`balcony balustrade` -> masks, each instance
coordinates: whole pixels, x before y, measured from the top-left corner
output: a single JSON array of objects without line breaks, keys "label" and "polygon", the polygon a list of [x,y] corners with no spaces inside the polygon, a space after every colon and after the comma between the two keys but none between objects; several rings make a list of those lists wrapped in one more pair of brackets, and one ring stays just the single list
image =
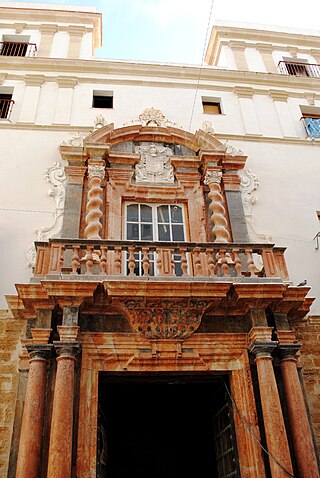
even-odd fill
[{"label": "balcony balustrade", "polygon": [[282,74],[297,76],[311,77],[316,78],[320,78],[320,65],[318,64],[302,63],[294,61],[290,62],[286,61],[280,61],[278,65],[279,72]]},{"label": "balcony balustrade", "polygon": [[13,106],[15,102],[14,101],[14,100],[6,98],[2,98],[0,94],[0,119],[7,119],[9,120],[11,115]]},{"label": "balcony balustrade", "polygon": [[77,239],[73,240],[53,239],[48,242],[36,242],[37,257],[34,273],[35,278],[55,275],[54,279],[60,279],[81,280],[82,275],[86,281],[85,276],[94,275],[142,279],[147,277],[185,279],[205,277],[212,279],[220,279],[225,277],[244,278],[248,277],[253,278],[280,278],[287,281],[288,275],[284,258],[284,248],[278,248],[270,244],[246,244],[228,243],[230,244],[177,242],[142,242],[104,240],[98,241]]},{"label": "balcony balustrade", "polygon": [[37,49],[36,44],[32,43],[20,42],[0,42],[0,56],[4,56],[27,57],[33,57],[36,55]]}]

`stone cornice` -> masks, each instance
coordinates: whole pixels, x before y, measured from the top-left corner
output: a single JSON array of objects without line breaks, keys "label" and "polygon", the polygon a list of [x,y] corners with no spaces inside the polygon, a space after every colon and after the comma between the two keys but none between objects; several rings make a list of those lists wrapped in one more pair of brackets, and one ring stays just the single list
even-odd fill
[{"label": "stone cornice", "polygon": [[[35,74],[40,73],[45,75],[47,81],[56,81],[58,70],[61,76],[66,77],[70,74],[81,83],[102,83],[114,84],[141,85],[159,87],[179,87],[193,90],[198,82],[199,68],[191,66],[151,64],[107,60],[103,61],[87,60],[56,59],[52,59],[37,57],[31,58],[27,57],[23,58],[0,56],[0,69],[8,72],[7,80],[24,80],[24,75],[20,74],[22,62],[25,70],[31,71]],[[250,88],[261,93],[267,88],[279,87],[301,91],[301,95],[307,90],[314,91],[320,99],[320,82],[319,78],[303,77],[298,77],[273,73],[268,73],[219,69],[207,67],[202,69],[200,84],[200,88],[213,90],[232,91],[235,85]],[[128,78],[131,74],[135,78]],[[221,82],[220,86],[215,82]]]},{"label": "stone cornice", "polygon": [[278,49],[287,49],[288,45],[292,45],[294,47],[301,47],[305,49],[320,49],[320,37],[315,35],[310,35],[302,33],[287,33],[278,31],[272,31],[249,28],[221,26],[213,26],[206,54],[206,61],[211,64],[214,64],[221,48],[221,42],[225,41],[244,42],[253,42],[246,45],[249,46],[254,47],[256,43],[261,43],[268,42]]}]

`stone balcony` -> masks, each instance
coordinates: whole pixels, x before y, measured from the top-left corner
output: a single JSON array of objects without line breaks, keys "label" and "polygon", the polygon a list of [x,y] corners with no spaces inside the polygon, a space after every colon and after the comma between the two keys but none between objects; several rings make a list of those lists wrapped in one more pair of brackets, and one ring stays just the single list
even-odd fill
[{"label": "stone balcony", "polygon": [[280,281],[289,282],[288,274],[284,257],[285,248],[280,248],[270,244],[208,243],[135,241],[93,240],[75,239],[71,240],[59,239],[52,239],[47,242],[36,242],[37,258],[32,282],[37,282],[42,279],[79,281],[96,280],[158,280],[193,281],[205,280],[216,281],[255,281],[268,282]]}]

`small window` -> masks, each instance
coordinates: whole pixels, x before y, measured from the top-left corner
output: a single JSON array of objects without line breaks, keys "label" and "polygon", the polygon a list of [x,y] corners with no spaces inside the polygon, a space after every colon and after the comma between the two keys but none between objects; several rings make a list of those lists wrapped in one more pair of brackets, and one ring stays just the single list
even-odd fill
[{"label": "small window", "polygon": [[0,93],[0,118],[3,119],[9,119],[14,102],[12,99],[12,94],[8,94]]},{"label": "small window", "polygon": [[94,90],[93,95],[92,107],[97,108],[107,108],[112,109],[113,107],[113,92],[109,91],[95,91]]},{"label": "small window", "polygon": [[207,114],[216,115],[222,114],[221,102],[219,98],[208,98],[202,97],[203,114]]}]

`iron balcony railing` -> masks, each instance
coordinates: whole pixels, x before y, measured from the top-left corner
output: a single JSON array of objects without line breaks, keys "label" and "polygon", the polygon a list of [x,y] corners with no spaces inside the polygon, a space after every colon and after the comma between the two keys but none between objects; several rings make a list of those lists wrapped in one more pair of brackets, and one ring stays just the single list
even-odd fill
[{"label": "iron balcony railing", "polygon": [[0,119],[5,119],[9,120],[11,115],[13,106],[15,102],[11,99],[1,98],[1,95],[0,97]]},{"label": "iron balcony railing", "polygon": [[47,242],[36,242],[37,257],[34,273],[35,277],[53,275],[58,279],[68,275],[76,277],[89,275],[133,277],[173,277],[177,278],[200,277],[220,278],[225,277],[264,277],[288,279],[288,275],[284,255],[285,248],[278,248],[271,244],[241,244],[235,243],[219,244],[215,243],[163,242],[139,241],[140,242],[104,240],[99,241],[79,239],[70,240],[58,239],[52,239]]},{"label": "iron balcony railing", "polygon": [[284,61],[280,61],[278,65],[279,72],[282,74],[307,77],[320,78],[320,65],[318,64],[303,63],[292,61],[293,62]]},{"label": "iron balcony railing", "polygon": [[32,57],[36,55],[37,49],[36,44],[32,43],[20,42],[0,42],[0,56],[9,56],[28,57]]}]

